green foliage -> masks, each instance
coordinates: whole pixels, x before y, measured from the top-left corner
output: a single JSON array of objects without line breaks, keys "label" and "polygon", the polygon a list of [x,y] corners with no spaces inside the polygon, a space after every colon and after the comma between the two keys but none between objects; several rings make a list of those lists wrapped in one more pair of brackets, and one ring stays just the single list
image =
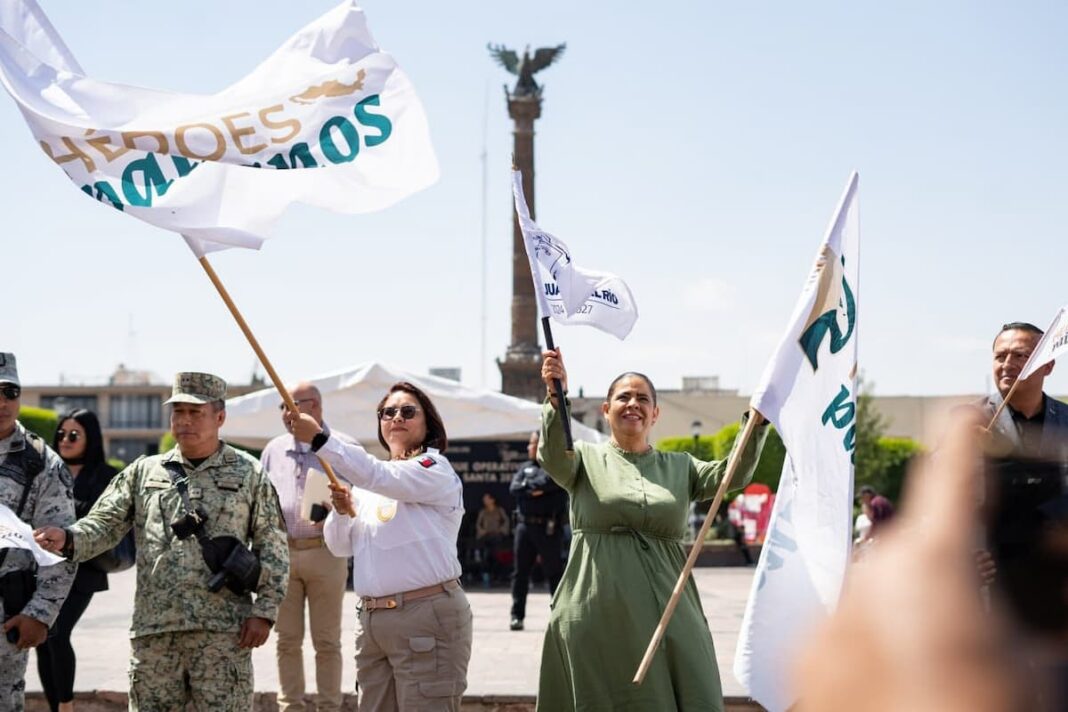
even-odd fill
[{"label": "green foliage", "polygon": [[26,429],[36,434],[45,440],[48,445],[52,443],[58,424],[58,416],[54,411],[50,410],[27,406],[21,406],[18,419]]},{"label": "green foliage", "polygon": [[880,437],[877,442],[878,466],[866,469],[865,479],[861,479],[859,472],[856,482],[857,488],[865,484],[870,484],[879,492],[895,503],[899,502],[904,482],[913,457],[923,452],[922,445],[909,438]]},{"label": "green foliage", "polygon": [[[712,436],[702,436],[698,438],[696,452],[694,448],[694,439],[685,437],[667,438],[659,441],[656,446],[661,451],[688,452],[703,460],[722,460],[728,456],[740,429],[738,422],[726,425]],[[767,484],[774,492],[777,488],[785,456],[785,448],[780,437],[773,427],[769,427],[769,431],[761,457],[753,477],[753,482]]]},{"label": "green foliage", "polygon": [[871,385],[860,376],[857,381],[857,423],[855,461],[855,489],[865,485],[870,485],[893,502],[899,502],[902,487],[910,462],[914,456],[922,451],[920,444],[910,438],[894,438],[885,436],[886,420],[875,410],[871,393]]},{"label": "green foliage", "polygon": [[177,442],[173,435],[169,432],[165,432],[161,437],[159,443],[159,453],[165,453],[176,447]]},{"label": "green foliage", "polygon": [[693,437],[675,437],[662,439],[657,443],[656,448],[663,451],[674,452],[687,452],[703,460],[717,460],[713,436],[701,436],[696,439],[697,447]]},{"label": "green foliage", "polygon": [[108,464],[117,470],[122,471],[128,464],[117,458],[110,458],[106,460]]}]

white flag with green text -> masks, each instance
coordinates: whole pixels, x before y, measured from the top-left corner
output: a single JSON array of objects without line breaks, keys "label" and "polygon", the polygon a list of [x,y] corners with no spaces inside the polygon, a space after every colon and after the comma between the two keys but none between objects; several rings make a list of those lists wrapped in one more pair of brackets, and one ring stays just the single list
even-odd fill
[{"label": "white flag with green text", "polygon": [[180,94],[123,85],[87,77],[35,0],[5,0],[0,5],[0,81],[17,103],[42,151],[90,198],[162,228],[182,234],[196,254],[232,247],[258,248],[281,213],[293,202],[302,202],[350,214],[380,210],[438,180],[438,169],[421,101],[391,55],[380,50],[370,33],[362,9],[347,0],[298,32],[249,74],[217,94]]},{"label": "white flag with green text", "polygon": [[852,173],[783,337],[750,401],[775,427],[781,436],[787,452],[773,510],[743,620],[735,655],[734,672],[751,696],[771,712],[782,712],[797,701],[793,685],[796,656],[815,626],[829,615],[836,605],[850,555],[856,421],[857,334],[859,298],[859,220],[857,196],[858,175]]}]

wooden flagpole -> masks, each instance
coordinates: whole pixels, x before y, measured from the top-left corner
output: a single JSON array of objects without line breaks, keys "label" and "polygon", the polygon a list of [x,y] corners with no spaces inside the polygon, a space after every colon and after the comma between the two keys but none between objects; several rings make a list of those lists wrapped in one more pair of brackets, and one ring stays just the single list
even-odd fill
[{"label": "wooden flagpole", "polygon": [[[206,256],[199,256],[198,260],[251,346],[283,400],[288,410],[294,414],[298,414],[299,410],[291,395],[281,380],[261,346],[215,271]],[[336,487],[340,487],[341,483],[330,464],[319,458],[320,463],[331,484]],[[355,516],[355,511],[351,511],[346,513]]]},{"label": "wooden flagpole", "polygon": [[1021,379],[1018,377],[1013,383],[1009,391],[1003,399],[1001,403],[995,411],[993,416],[985,429],[988,433],[991,430],[1001,413],[1008,403],[1015,391]]},{"label": "wooden flagpole", "polygon": [[741,458],[756,427],[763,419],[752,407],[749,412],[749,417],[744,428],[740,434],[738,443],[728,461],[725,473],[708,512],[677,581],[673,591],[632,681],[635,685],[641,685],[648,671],[656,651],[664,635],[683,592],[702,547],[705,538],[737,469]]}]

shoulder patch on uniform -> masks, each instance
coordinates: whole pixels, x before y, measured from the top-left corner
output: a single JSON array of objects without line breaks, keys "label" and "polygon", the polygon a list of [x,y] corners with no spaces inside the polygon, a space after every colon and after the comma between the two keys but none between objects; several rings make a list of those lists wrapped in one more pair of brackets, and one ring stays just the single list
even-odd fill
[{"label": "shoulder patch on uniform", "polygon": [[425,468],[429,468],[435,465],[436,461],[432,458],[428,456],[424,456],[418,460],[419,464]]}]

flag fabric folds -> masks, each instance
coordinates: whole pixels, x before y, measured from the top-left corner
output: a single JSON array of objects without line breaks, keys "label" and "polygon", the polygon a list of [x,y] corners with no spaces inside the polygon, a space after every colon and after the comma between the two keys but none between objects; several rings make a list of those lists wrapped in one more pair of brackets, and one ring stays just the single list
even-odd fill
[{"label": "flag fabric folds", "polygon": [[1060,308],[1029,357],[1017,380],[1023,380],[1027,378],[1040,368],[1068,352],[1068,306]]},{"label": "flag fabric folds", "polygon": [[629,334],[638,316],[637,307],[629,288],[623,280],[614,274],[583,269],[573,263],[570,250],[560,239],[540,229],[530,216],[524,193],[521,171],[513,170],[513,195],[537,297],[539,317],[551,317],[559,323],[571,325],[581,324],[591,326],[623,339]]},{"label": "flag fabric folds", "polygon": [[734,672],[751,696],[772,712],[781,712],[796,702],[792,668],[801,646],[815,625],[826,618],[836,605],[850,555],[856,420],[856,401],[859,227],[857,196],[858,176],[852,174],[784,335],[750,402],[778,429],[787,451],[778,492],[744,617],[735,656]]},{"label": "flag fabric folds", "polygon": [[380,210],[436,181],[438,170],[423,108],[410,82],[390,55],[378,49],[359,6],[347,0],[299,31],[249,74],[219,93],[199,95],[166,92],[111,83],[87,76],[34,0],[6,0],[0,4],[0,80],[16,102],[41,148],[87,196],[159,227],[183,234],[196,254],[232,247],[258,248],[287,205],[299,201],[348,214]]},{"label": "flag fabric folds", "polygon": [[0,504],[0,549],[9,548],[22,549],[30,551],[40,566],[49,566],[60,562],[64,559],[41,548],[34,540],[32,527],[17,517],[14,511],[5,505]]}]

